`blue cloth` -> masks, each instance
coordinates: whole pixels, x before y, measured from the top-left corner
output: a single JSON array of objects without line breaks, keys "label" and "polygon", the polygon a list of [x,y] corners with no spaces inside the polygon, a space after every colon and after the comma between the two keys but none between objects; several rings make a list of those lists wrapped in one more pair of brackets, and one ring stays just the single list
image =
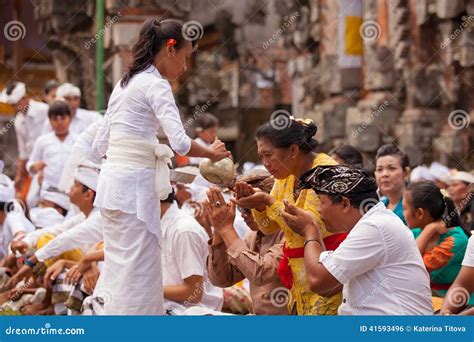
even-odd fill
[{"label": "blue cloth", "polygon": [[[402,221],[405,225],[407,225],[404,215],[402,201],[403,203],[403,197],[402,197],[393,210],[393,211]],[[384,203],[386,207],[388,207],[389,201],[388,197],[384,197],[380,200]]]}]

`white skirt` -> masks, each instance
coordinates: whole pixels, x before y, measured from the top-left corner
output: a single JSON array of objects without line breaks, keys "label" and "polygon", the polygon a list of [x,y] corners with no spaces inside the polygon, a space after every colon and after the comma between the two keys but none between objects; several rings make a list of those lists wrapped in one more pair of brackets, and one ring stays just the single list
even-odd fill
[{"label": "white skirt", "polygon": [[101,209],[101,213],[104,232],[104,238],[105,246],[104,250],[105,258],[99,280],[93,297],[102,297],[104,302],[104,315],[163,315],[163,288],[160,240],[156,234],[150,233],[145,222],[138,219],[136,214],[130,214],[117,210]]}]

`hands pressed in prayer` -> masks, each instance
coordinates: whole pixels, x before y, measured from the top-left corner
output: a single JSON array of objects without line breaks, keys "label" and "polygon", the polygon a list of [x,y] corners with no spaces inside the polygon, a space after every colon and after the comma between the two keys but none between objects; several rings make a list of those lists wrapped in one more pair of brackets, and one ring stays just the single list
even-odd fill
[{"label": "hands pressed in prayer", "polygon": [[199,209],[200,210],[196,210],[196,214],[195,218],[202,227],[203,227],[210,238],[212,237],[212,225],[209,216],[209,209],[206,208],[205,203],[200,203],[196,202],[196,204]]},{"label": "hands pressed in prayer", "polygon": [[321,240],[320,228],[318,224],[314,219],[312,215],[299,208],[285,200],[284,202],[285,208],[284,212],[282,213],[283,217],[288,225],[295,233],[308,238],[316,239]]},{"label": "hands pressed in prayer", "polygon": [[217,137],[214,142],[209,146],[211,153],[212,154],[209,159],[213,162],[216,162],[224,158],[232,156],[230,152],[226,150],[225,144],[220,140]]},{"label": "hands pressed in prayer", "polygon": [[205,205],[205,209],[208,213],[210,221],[215,230],[218,232],[224,229],[229,228],[233,229],[233,225],[235,217],[235,206],[233,203],[227,204],[224,199],[220,190],[221,189],[215,188],[211,188],[207,191],[208,201]]},{"label": "hands pressed in prayer", "polygon": [[241,181],[237,182],[236,183],[234,188],[236,200],[237,199],[238,200],[242,198],[247,197],[255,193],[256,191],[251,185],[245,182],[239,182]]},{"label": "hands pressed in prayer", "polygon": [[249,184],[242,182],[237,182],[235,186],[235,191],[236,195],[234,199],[231,199],[231,202],[240,207],[248,209],[256,209],[259,211],[264,211],[267,206],[271,206],[274,201],[273,197],[266,193],[258,189],[253,188]]}]

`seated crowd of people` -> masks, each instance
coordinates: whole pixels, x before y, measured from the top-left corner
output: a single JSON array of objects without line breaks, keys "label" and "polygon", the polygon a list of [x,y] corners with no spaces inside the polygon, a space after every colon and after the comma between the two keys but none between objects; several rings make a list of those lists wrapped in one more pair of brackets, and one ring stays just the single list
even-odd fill
[{"label": "seated crowd of people", "polygon": [[[363,168],[369,161],[353,146],[343,145],[327,153],[319,152],[314,121],[291,118],[288,127],[282,128],[268,121],[256,131],[256,144],[261,164],[243,163],[232,181],[226,184],[212,184],[199,173],[200,158],[177,157],[171,174],[174,191],[160,203],[163,280],[165,305],[167,315],[222,315],[239,314],[272,315],[396,315],[472,314],[474,283],[474,238],[470,236],[474,226],[474,173],[449,168],[436,162],[411,169],[407,155],[394,144],[381,145],[375,157],[373,174]],[[94,139],[103,118],[99,113],[80,108],[81,90],[70,83],[48,82],[43,103],[29,98],[24,83],[14,82],[2,91],[0,101],[11,104],[16,110],[15,126],[19,155],[14,181],[0,170],[0,313],[6,315],[99,315],[110,295],[99,279],[104,258],[103,231],[100,212],[94,203],[101,166],[106,160],[95,151]],[[213,114],[203,113],[195,122],[196,142],[209,147],[217,136],[219,121]],[[130,240],[130,254],[135,251]]]}]

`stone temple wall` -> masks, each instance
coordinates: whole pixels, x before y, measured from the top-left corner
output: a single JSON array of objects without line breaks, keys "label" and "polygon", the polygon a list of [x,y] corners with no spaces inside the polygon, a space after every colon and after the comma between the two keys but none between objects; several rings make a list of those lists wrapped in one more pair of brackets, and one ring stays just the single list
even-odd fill
[{"label": "stone temple wall", "polygon": [[[352,1],[310,0],[303,6],[294,0],[294,9],[307,14],[301,20],[309,23],[307,30],[303,32],[296,27],[284,37],[284,45],[299,51],[299,55],[291,60],[293,82],[298,85],[293,102],[293,110],[296,116],[314,117],[320,128],[319,140],[326,149],[342,143],[350,143],[358,147],[371,160],[380,144],[395,141],[408,152],[412,164],[417,165],[430,162],[435,159],[454,167],[469,169],[474,167],[472,154],[473,132],[469,124],[474,114],[474,1],[452,0],[368,0]],[[281,0],[287,7],[289,2]]]},{"label": "stone temple wall", "polygon": [[[130,58],[130,48],[142,22],[152,16],[180,18],[184,21],[197,21],[203,29],[198,52],[191,63],[191,72],[173,86],[187,124],[191,124],[199,113],[209,110],[222,118],[225,140],[237,143],[238,159],[256,159],[255,151],[249,152],[256,126],[277,110],[285,110],[297,117],[311,117],[316,121],[321,149],[326,150],[348,142],[359,148],[370,162],[380,144],[394,141],[407,151],[414,166],[438,160],[453,167],[469,169],[474,167],[474,159],[471,153],[474,140],[470,121],[474,116],[474,0],[186,0],[180,1],[126,0],[106,0],[106,27],[104,31],[105,61],[103,66],[107,96],[113,85],[120,77]],[[94,1],[75,1],[73,10],[60,0],[44,0],[35,8],[41,31],[50,38],[49,46],[55,53],[58,78],[70,80],[80,85],[83,90],[87,104],[93,107],[95,103],[94,55],[95,51]]]}]

